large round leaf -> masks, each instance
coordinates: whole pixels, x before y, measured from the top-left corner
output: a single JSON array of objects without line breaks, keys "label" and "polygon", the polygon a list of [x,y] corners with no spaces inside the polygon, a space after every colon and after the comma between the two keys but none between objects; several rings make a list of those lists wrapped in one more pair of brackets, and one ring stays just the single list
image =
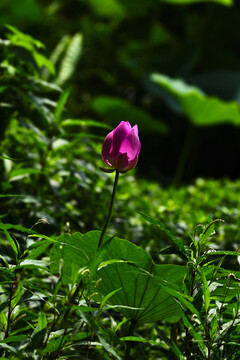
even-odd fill
[{"label": "large round leaf", "polygon": [[180,107],[182,111],[195,126],[203,126],[216,125],[224,123],[230,123],[236,126],[240,126],[240,119],[239,104],[235,101],[224,101],[216,97],[207,95],[197,87],[189,85],[180,79],[174,79],[162,74],[151,74],[151,80],[159,85],[170,94]]},{"label": "large round leaf", "polygon": [[117,290],[107,301],[112,305],[119,306],[120,311],[127,317],[138,323],[143,323],[150,322],[162,319],[174,322],[180,318],[181,314],[181,309],[179,305],[175,300],[168,290],[181,291],[182,284],[186,271],[185,266],[173,265],[155,265],[149,254],[140,247],[135,245],[128,241],[114,237],[105,236],[103,245],[98,252],[98,244],[100,236],[100,231],[93,231],[83,235],[78,233],[72,235],[65,234],[59,237],[58,241],[52,249],[51,258],[52,263],[51,268],[53,272],[57,272],[60,267],[63,280],[66,284],[75,278],[76,271],[86,266],[89,267],[91,273],[94,280],[98,281],[97,291],[104,296]]}]

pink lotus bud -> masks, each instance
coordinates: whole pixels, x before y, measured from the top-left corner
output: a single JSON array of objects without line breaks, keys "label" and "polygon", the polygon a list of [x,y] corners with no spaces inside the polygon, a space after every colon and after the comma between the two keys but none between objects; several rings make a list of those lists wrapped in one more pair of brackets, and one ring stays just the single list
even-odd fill
[{"label": "pink lotus bud", "polygon": [[134,168],[138,161],[138,157],[140,150],[141,146],[140,141],[138,135],[138,126],[136,125],[132,127],[128,121],[122,121],[114,130],[107,135],[104,141],[102,152],[102,158],[106,165],[110,166],[110,169],[105,169],[101,168],[103,171],[110,172],[117,170],[121,173],[124,173]]}]

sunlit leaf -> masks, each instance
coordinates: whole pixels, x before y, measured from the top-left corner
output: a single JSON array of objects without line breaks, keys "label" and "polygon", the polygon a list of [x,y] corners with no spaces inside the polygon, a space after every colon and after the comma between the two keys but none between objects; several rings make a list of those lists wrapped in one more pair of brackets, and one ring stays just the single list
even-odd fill
[{"label": "sunlit leaf", "polygon": [[76,69],[77,64],[82,53],[82,45],[83,39],[82,34],[78,33],[73,36],[73,37],[70,41],[70,42],[66,50],[66,52],[61,62],[59,72],[56,80],[56,84],[60,86],[70,79]]},{"label": "sunlit leaf", "polygon": [[216,97],[205,95],[199,88],[186,84],[182,79],[174,79],[162,74],[152,74],[151,79],[158,84],[164,89],[176,100],[183,112],[192,123],[199,126],[217,125],[223,123],[230,123],[237,126],[240,126],[240,117],[239,104],[235,101],[223,101]]},{"label": "sunlit leaf", "polygon": [[[181,291],[182,282],[186,272],[185,266],[171,265],[155,265],[152,261],[151,257],[141,248],[125,240],[106,236],[105,241],[112,240],[106,247],[102,261],[97,272],[94,272],[94,278],[101,278],[95,291],[101,292],[105,297],[111,294],[107,301],[112,305],[125,305],[119,308],[124,316],[140,323],[149,322],[161,319],[172,321],[177,321],[181,315],[181,310],[178,303],[174,299],[172,295],[164,289],[164,286]],[[52,271],[61,273],[65,282],[71,282],[74,273],[81,269],[88,266],[94,259],[98,257],[98,244],[101,232],[93,231],[83,235],[77,233],[71,236],[66,234],[62,235],[59,239],[59,244],[54,245],[51,253]]]},{"label": "sunlit leaf", "polygon": [[42,312],[41,311],[38,317],[38,321],[39,331],[40,331],[47,327],[47,320],[46,315]]},{"label": "sunlit leaf", "polygon": [[222,5],[229,6],[233,5],[233,0],[158,0],[167,3],[178,5],[196,4],[199,3],[218,3]]}]

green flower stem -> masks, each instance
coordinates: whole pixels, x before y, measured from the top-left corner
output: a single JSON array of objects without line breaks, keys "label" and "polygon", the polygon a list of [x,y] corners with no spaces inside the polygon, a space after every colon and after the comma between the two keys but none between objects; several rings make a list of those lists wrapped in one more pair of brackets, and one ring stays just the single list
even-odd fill
[{"label": "green flower stem", "polygon": [[114,203],[116,192],[118,181],[119,175],[119,171],[117,170],[116,169],[115,178],[112,194],[111,199],[111,201],[107,218],[101,234],[98,246],[98,248],[102,245],[104,237],[110,221],[112,213]]},{"label": "green flower stem", "polygon": [[[124,360],[129,360],[131,359],[130,356],[131,349],[133,342],[131,341],[127,341],[126,347],[125,350],[125,355]],[[134,331],[136,323],[134,322],[136,321],[131,320],[130,326],[129,329],[128,336],[133,336]]]}]

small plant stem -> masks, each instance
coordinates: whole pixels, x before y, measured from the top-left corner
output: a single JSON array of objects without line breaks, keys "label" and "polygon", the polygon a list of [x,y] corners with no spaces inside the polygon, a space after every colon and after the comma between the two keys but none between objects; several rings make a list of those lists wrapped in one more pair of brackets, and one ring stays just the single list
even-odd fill
[{"label": "small plant stem", "polygon": [[[82,280],[80,280],[74,292],[71,297],[70,297],[68,302],[71,304],[73,304],[77,297],[81,288],[83,285]],[[55,351],[50,355],[48,359],[50,360],[52,359],[60,352],[63,341],[68,329],[68,327],[66,327],[63,334],[59,345],[56,351]],[[60,317],[59,315],[58,317],[53,324],[52,328],[50,330],[47,335],[47,337],[43,346],[44,349],[47,345],[50,335],[57,323]],[[63,317],[60,323],[60,328],[62,325],[67,319],[70,313],[71,309],[70,307],[69,309],[65,310]],[[80,296],[81,299],[84,290],[83,287]],[[42,360],[45,358],[43,357],[42,357]]]},{"label": "small plant stem", "polygon": [[210,338],[209,330],[208,321],[208,315],[206,310],[206,324],[205,331],[207,343],[207,355],[206,359],[209,360],[210,358],[211,349]]},{"label": "small plant stem", "polygon": [[[77,297],[81,288],[82,288],[82,289],[80,297],[81,299],[84,290],[83,287],[83,283],[81,279],[78,283],[78,284],[74,292],[70,298],[69,301],[70,304],[73,304]],[[67,319],[70,313],[71,309],[72,308],[70,308],[66,310],[60,325],[62,325]]]},{"label": "small plant stem", "polygon": [[63,343],[65,335],[66,336],[68,328],[65,328],[63,335],[62,335],[60,343],[57,349],[54,353],[54,357],[57,358],[58,358],[58,356],[61,350]]},{"label": "small plant stem", "polygon": [[[192,337],[190,333],[188,328],[186,328],[186,348],[185,352],[187,360],[191,358],[191,350],[190,352],[191,347],[191,343]],[[191,279],[190,294],[188,294],[192,297],[193,297],[194,287],[195,278],[196,274],[196,272],[192,267],[191,272]]]},{"label": "small plant stem", "polygon": [[[126,347],[124,360],[130,360],[130,354],[132,343],[132,341],[128,341]],[[128,336],[132,336],[134,332],[135,325],[136,325],[135,321],[131,320],[130,328],[129,329]]]},{"label": "small plant stem", "polygon": [[8,309],[7,326],[5,334],[5,338],[7,338],[9,336],[10,324],[11,315],[12,311],[11,307],[11,303],[13,295],[14,289],[13,289],[16,278],[16,274],[13,281],[11,285],[10,292],[8,308]]},{"label": "small plant stem", "polygon": [[106,221],[101,234],[98,246],[98,248],[102,245],[104,237],[110,221],[112,213],[114,203],[116,192],[118,181],[119,176],[119,172],[120,171],[116,170],[115,177],[115,179],[112,193],[111,200],[109,208],[109,210]]}]

